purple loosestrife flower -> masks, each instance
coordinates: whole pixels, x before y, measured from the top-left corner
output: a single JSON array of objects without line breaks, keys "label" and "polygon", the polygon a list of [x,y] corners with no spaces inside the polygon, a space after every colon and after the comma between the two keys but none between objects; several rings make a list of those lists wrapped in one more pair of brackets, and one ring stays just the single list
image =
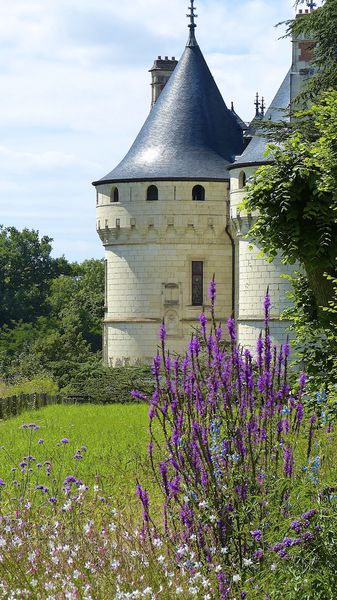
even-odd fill
[{"label": "purple loosestrife flower", "polygon": [[303,372],[301,372],[299,379],[299,383],[301,390],[302,391],[305,386],[307,381],[307,377],[305,373]]},{"label": "purple loosestrife flower", "polygon": [[144,401],[148,400],[147,399],[147,396],[139,391],[134,389],[132,389],[130,393],[133,398],[138,399]]},{"label": "purple loosestrife flower", "polygon": [[263,305],[264,309],[265,322],[267,323],[269,321],[269,317],[271,302],[269,293],[269,289],[268,289],[264,299]]},{"label": "purple loosestrife flower", "polygon": [[206,326],[208,321],[203,311],[199,316],[199,321],[201,328],[201,330],[204,337],[206,333]]},{"label": "purple loosestrife flower", "polygon": [[296,407],[296,412],[295,416],[296,426],[298,430],[300,426],[303,418],[303,404],[300,402],[299,401]]},{"label": "purple loosestrife flower", "polygon": [[198,338],[194,336],[192,336],[192,338],[189,344],[189,351],[191,356],[195,355],[197,357],[200,352],[201,348],[200,343]]},{"label": "purple loosestrife flower", "polygon": [[164,320],[160,326],[159,335],[161,341],[164,342],[167,336],[166,326],[165,325]]},{"label": "purple loosestrife flower", "polygon": [[158,354],[153,358],[152,371],[153,375],[157,378],[158,378],[160,374],[161,362],[161,358],[159,354]]},{"label": "purple loosestrife flower", "polygon": [[263,361],[263,351],[264,345],[262,337],[262,333],[261,332],[257,341],[256,349],[257,353],[257,363],[258,367],[262,367]]},{"label": "purple loosestrife flower", "polygon": [[227,328],[230,338],[231,342],[234,343],[236,339],[236,335],[235,322],[233,318],[231,318],[227,320]]},{"label": "purple loosestrife flower", "polygon": [[143,516],[144,522],[148,523],[149,521],[149,496],[147,491],[142,488],[140,484],[137,484],[136,489],[136,493],[138,496],[142,504],[143,508]]},{"label": "purple loosestrife flower", "polygon": [[212,307],[214,307],[215,303],[216,295],[216,283],[214,277],[213,278],[210,283],[208,289],[208,296],[211,302]]},{"label": "purple loosestrife flower", "polygon": [[293,472],[294,462],[293,452],[291,447],[287,445],[284,449],[284,472],[287,477],[291,477]]}]

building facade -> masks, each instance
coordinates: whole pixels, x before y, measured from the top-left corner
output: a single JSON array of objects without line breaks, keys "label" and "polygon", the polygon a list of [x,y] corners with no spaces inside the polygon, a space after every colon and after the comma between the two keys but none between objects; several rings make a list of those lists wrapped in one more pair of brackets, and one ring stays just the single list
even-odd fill
[{"label": "building facade", "polygon": [[237,319],[240,344],[253,348],[262,326],[261,319],[263,295],[269,285],[272,304],[272,333],[276,341],[283,341],[287,323],[278,319],[286,303],[287,281],[280,276],[286,270],[279,259],[270,264],[261,257],[259,248],[250,249],[249,230],[255,215],[242,214],[241,207],[246,183],[258,167],[266,161],[264,157],[266,141],[258,127],[259,120],[280,120],[300,88],[302,80],[310,75],[310,50],[307,40],[294,40],[292,66],[267,112],[257,102],[257,118],[249,128],[230,107],[226,106],[206,63],[195,37],[195,13],[191,0],[188,43],[180,60],[158,57],[150,71],[152,76],[152,100],[150,113],[130,150],[117,167],[96,182],[97,230],[105,249],[106,280],[103,346],[105,363],[111,366],[148,362],[157,351],[159,325],[165,319],[168,334],[167,343],[172,352],[183,353],[203,306],[207,304],[207,288],[214,272],[217,280],[217,318],[224,321],[233,313]]}]

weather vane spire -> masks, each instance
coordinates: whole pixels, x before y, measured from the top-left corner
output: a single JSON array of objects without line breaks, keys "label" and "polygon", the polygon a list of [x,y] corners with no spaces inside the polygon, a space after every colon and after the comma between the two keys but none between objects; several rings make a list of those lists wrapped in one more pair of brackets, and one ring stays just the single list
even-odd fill
[{"label": "weather vane spire", "polygon": [[199,15],[195,14],[194,0],[190,0],[190,6],[188,7],[190,12],[186,15],[190,20],[188,27],[190,31],[189,39],[187,45],[188,46],[196,46],[198,45],[195,37],[195,29],[197,26],[195,22],[195,20],[198,16]]}]

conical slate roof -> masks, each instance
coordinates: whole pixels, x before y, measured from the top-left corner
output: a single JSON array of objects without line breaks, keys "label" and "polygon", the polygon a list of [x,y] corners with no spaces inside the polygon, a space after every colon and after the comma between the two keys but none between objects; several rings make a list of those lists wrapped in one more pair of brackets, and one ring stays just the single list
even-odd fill
[{"label": "conical slate roof", "polygon": [[227,108],[200,49],[192,35],[179,62],[128,153],[115,169],[93,185],[111,182],[154,180],[225,180],[230,178],[226,168],[243,149],[243,141],[242,130],[234,114]]},{"label": "conical slate roof", "polygon": [[[267,145],[271,141],[264,135],[265,130],[261,129],[258,124],[254,125],[254,120],[252,124],[253,137],[245,150],[241,155],[236,157],[235,161],[231,167],[233,168],[263,164],[271,161],[263,155],[265,155]],[[269,121],[276,122],[284,120],[286,119],[285,110],[290,106],[290,70],[289,70],[271,104],[261,122],[265,124]]]}]

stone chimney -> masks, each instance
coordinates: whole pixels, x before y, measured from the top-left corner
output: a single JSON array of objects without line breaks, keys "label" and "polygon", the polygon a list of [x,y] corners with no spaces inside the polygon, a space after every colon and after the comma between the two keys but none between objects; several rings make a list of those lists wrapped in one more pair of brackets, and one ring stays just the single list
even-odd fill
[{"label": "stone chimney", "polygon": [[160,56],[158,56],[149,72],[150,72],[152,76],[151,89],[152,87],[151,102],[151,109],[153,105],[154,105],[165,86],[176,66],[178,61],[173,56],[170,60],[167,55],[163,58]]},{"label": "stone chimney", "polygon": [[[297,37],[293,36],[291,80],[291,103],[292,103],[302,88],[305,82],[314,72],[313,62],[315,45],[316,43],[313,37],[309,35],[301,35]],[[296,16],[296,19],[305,18],[314,8],[309,8],[304,10],[300,10]]]}]

